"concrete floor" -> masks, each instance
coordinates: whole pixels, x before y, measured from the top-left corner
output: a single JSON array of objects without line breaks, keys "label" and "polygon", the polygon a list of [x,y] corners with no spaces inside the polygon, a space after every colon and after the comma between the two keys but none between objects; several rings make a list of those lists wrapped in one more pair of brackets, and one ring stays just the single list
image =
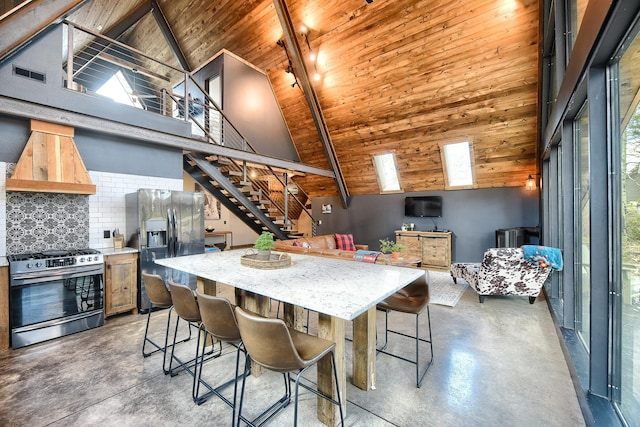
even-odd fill
[{"label": "concrete floor", "polygon": [[[365,392],[350,385],[351,343],[347,341],[347,410],[345,426],[583,426],[584,422],[565,360],[545,300],[539,300],[532,306],[525,297],[488,297],[484,304],[480,304],[474,291],[469,287],[455,308],[435,305],[431,306],[435,359],[420,390],[415,387],[414,366],[382,354],[377,357],[377,389]],[[0,426],[163,426],[230,425],[232,411],[216,397],[199,406],[191,401],[191,377],[184,373],[172,378],[163,374],[161,353],[144,359],[140,352],[146,316],[127,314],[108,319],[103,327],[17,350],[0,351]],[[268,372],[259,378],[248,377],[246,411],[256,414],[268,400],[281,396],[282,380],[279,374]],[[225,347],[225,354],[205,365],[204,376],[211,384],[230,377],[235,361],[234,349]],[[316,397],[302,389],[299,419],[302,426],[320,425],[315,416]],[[268,425],[292,425],[293,404]],[[152,331],[159,331],[165,323],[166,312],[153,313]],[[392,323],[412,327],[413,319],[409,316],[396,315],[390,318]],[[195,349],[195,340],[180,345],[180,352],[186,357]],[[408,347],[394,336],[391,347]]]}]

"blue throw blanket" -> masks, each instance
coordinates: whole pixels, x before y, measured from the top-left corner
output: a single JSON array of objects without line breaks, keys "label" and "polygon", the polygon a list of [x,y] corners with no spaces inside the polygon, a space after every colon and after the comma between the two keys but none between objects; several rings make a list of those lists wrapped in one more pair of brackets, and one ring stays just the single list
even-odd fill
[{"label": "blue throw blanket", "polygon": [[526,260],[534,264],[537,264],[543,267],[549,267],[558,271],[563,269],[563,265],[562,254],[560,250],[556,248],[543,246],[531,245],[522,245],[523,255]]}]

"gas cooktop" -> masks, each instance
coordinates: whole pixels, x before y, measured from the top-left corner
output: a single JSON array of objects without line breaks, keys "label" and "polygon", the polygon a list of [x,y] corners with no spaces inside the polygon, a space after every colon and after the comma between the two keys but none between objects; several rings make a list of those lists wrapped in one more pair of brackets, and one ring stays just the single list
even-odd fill
[{"label": "gas cooktop", "polygon": [[10,266],[11,273],[30,271],[41,271],[58,267],[68,267],[98,264],[103,264],[103,256],[98,250],[86,248],[87,249],[53,250],[46,250],[41,252],[37,252],[9,255],[7,256]]}]

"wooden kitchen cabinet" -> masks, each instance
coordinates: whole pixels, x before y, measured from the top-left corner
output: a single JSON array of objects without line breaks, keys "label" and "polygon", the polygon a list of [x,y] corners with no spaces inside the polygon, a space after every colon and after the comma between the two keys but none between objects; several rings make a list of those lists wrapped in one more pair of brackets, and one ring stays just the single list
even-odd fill
[{"label": "wooden kitchen cabinet", "polygon": [[407,249],[408,255],[420,258],[422,261],[421,267],[426,269],[441,270],[449,270],[452,257],[452,232],[434,232],[404,231],[396,230],[396,242],[403,244]]},{"label": "wooden kitchen cabinet", "polygon": [[105,256],[105,281],[104,285],[105,303],[105,317],[116,314],[128,311],[135,313],[137,310],[137,282],[138,254],[122,254]]}]

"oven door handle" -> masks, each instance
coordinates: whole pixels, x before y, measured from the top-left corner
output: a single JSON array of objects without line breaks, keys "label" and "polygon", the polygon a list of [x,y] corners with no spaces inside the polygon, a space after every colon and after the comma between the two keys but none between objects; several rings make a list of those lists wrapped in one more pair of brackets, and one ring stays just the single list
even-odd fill
[{"label": "oven door handle", "polygon": [[17,274],[11,277],[11,286],[17,286],[41,283],[80,277],[96,275],[97,274],[103,274],[102,265],[101,267],[84,271],[74,271],[69,269],[63,270],[58,270],[53,274],[46,275],[29,273]]}]

